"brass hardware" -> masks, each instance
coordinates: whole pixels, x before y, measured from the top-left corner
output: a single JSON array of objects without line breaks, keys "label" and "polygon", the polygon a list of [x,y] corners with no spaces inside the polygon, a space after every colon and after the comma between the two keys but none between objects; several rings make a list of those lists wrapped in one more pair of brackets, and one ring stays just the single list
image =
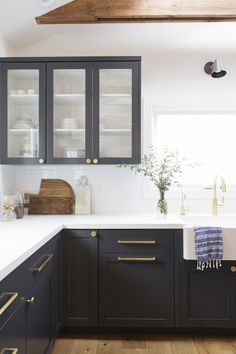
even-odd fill
[{"label": "brass hardware", "polygon": [[86,159],[86,163],[89,164],[91,164],[91,159]]},{"label": "brass hardware", "polygon": [[96,231],[92,231],[91,233],[91,237],[96,237],[97,236],[97,232]]},{"label": "brass hardware", "polygon": [[44,159],[39,159],[39,164],[44,164]]},{"label": "brass hardware", "polygon": [[34,267],[33,270],[35,272],[41,272],[53,257],[53,254],[48,254],[46,260],[38,267]]},{"label": "brass hardware", "polygon": [[236,272],[236,266],[231,266],[230,270],[231,268],[231,272],[234,272],[232,273]]},{"label": "brass hardware", "polygon": [[118,257],[118,261],[156,261],[156,258],[154,257]]},{"label": "brass hardware", "polygon": [[[218,216],[218,207],[224,207],[224,197],[223,193],[227,192],[226,191],[226,184],[224,178],[221,176],[217,175],[214,180],[213,194],[212,207],[212,214],[216,216],[217,214]],[[218,202],[217,193],[217,186],[218,178],[222,179],[221,180],[221,184],[222,198],[221,203]]]},{"label": "brass hardware", "polygon": [[182,192],[182,202],[180,210],[180,215],[185,216],[183,215],[187,215],[187,213],[189,210],[187,203],[187,200],[186,193]]},{"label": "brass hardware", "polygon": [[10,352],[12,354],[17,354],[19,349],[17,348],[4,348],[1,352],[0,354],[9,353]]},{"label": "brass hardware", "polygon": [[96,164],[98,163],[98,159],[93,159],[93,163]]},{"label": "brass hardware", "polygon": [[35,297],[31,297],[31,299],[26,300],[27,303],[31,305],[33,305],[35,302]]},{"label": "brass hardware", "polygon": [[141,240],[118,240],[118,244],[156,244],[156,241],[154,240],[149,240],[145,241]]},{"label": "brass hardware", "polygon": [[6,302],[0,309],[0,317],[3,314],[14,301],[18,296],[18,293],[14,293],[16,292],[12,293],[3,293],[0,297],[0,299],[7,295],[11,296],[10,297]]}]

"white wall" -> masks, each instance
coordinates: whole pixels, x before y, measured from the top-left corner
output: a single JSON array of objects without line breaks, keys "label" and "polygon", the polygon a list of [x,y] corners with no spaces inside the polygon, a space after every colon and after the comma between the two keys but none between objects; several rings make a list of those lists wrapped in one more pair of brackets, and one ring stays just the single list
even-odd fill
[{"label": "white wall", "polygon": [[[9,175],[5,173],[6,169],[2,166],[0,164],[0,201],[4,193],[4,186],[7,185],[8,185],[7,179],[7,175]],[[7,50],[7,46],[5,41],[1,34],[0,35],[0,57],[3,57],[7,55],[8,54]],[[0,150],[1,148],[1,143],[0,145]]]},{"label": "white wall", "polygon": [[[143,149],[151,143],[151,121],[152,107],[149,106],[155,102],[155,110],[160,105],[164,110],[169,108],[172,102],[180,100],[183,108],[185,103],[194,100],[201,107],[202,102],[221,102],[223,107],[228,105],[228,97],[236,92],[236,48],[234,44],[234,33],[236,33],[236,24],[183,24],[101,25],[58,27],[58,33],[54,34],[39,42],[15,52],[15,56],[49,56],[132,55],[142,55],[142,85],[143,109],[142,115]],[[98,212],[122,212],[143,211],[150,212],[155,210],[157,194],[151,191],[149,184],[139,176],[134,176],[130,171],[111,166],[49,166],[21,167],[17,166],[15,170],[16,182],[29,192],[38,192],[40,178],[63,178],[75,186],[77,179],[82,175],[87,175],[93,190],[93,211]],[[203,71],[204,64],[215,59],[217,56],[220,60],[229,74],[221,80],[215,80],[206,75]],[[210,211],[211,205],[209,191],[203,201],[199,201],[196,195],[194,200],[190,201],[191,211]],[[169,207],[171,212],[178,212],[179,208],[180,190],[169,194]],[[226,211],[236,211],[236,199],[226,199]],[[15,181],[11,181],[6,188],[10,192]],[[150,107],[145,108],[145,104]],[[233,99],[232,106],[235,104]]]}]

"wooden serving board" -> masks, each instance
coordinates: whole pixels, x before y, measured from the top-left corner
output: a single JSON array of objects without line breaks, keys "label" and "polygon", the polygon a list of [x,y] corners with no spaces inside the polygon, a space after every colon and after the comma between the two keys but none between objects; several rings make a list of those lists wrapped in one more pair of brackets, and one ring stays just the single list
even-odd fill
[{"label": "wooden serving board", "polygon": [[75,197],[74,192],[71,186],[66,181],[59,179],[41,179],[40,191],[38,195],[27,194],[30,200],[29,205],[29,215],[53,215],[74,214],[75,208]]}]

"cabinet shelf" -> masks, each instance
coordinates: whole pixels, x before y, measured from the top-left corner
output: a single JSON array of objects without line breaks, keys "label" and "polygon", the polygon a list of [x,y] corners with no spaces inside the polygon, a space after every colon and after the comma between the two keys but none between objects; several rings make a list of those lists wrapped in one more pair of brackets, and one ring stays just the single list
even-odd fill
[{"label": "cabinet shelf", "polygon": [[54,128],[54,132],[56,135],[67,134],[83,134],[85,133],[85,129],[68,129],[56,128],[55,130]]},{"label": "cabinet shelf", "polygon": [[100,132],[102,135],[121,135],[125,134],[123,135],[129,134],[131,133],[131,129],[101,129]]},{"label": "cabinet shelf", "polygon": [[130,105],[132,102],[132,96],[129,94],[100,94],[101,104],[104,105]]},{"label": "cabinet shelf", "polygon": [[62,105],[72,104],[77,105],[83,103],[84,105],[85,101],[85,94],[55,94],[54,96],[54,100],[55,104]]},{"label": "cabinet shelf", "polygon": [[9,132],[12,134],[20,134],[24,133],[22,134],[29,133],[36,133],[40,130],[39,129],[33,128],[27,128],[23,129],[9,129]]},{"label": "cabinet shelf", "polygon": [[38,94],[32,95],[25,94],[23,95],[9,95],[9,101],[14,104],[29,105],[37,104],[38,102],[39,96]]}]

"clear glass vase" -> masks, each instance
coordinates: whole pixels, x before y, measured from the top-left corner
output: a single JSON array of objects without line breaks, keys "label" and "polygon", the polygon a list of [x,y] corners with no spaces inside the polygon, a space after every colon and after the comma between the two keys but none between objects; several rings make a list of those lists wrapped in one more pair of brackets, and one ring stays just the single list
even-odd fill
[{"label": "clear glass vase", "polygon": [[166,218],[167,216],[168,210],[168,206],[167,202],[165,198],[165,191],[159,189],[160,198],[159,199],[157,203],[157,207],[158,215],[159,218]]}]

